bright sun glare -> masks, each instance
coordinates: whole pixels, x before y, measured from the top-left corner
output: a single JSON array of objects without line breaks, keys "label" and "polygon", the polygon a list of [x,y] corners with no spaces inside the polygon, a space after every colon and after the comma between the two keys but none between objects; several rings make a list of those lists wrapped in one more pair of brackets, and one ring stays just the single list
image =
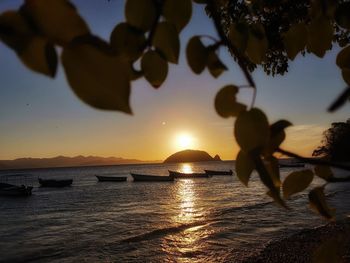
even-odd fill
[{"label": "bright sun glare", "polygon": [[189,149],[193,147],[194,145],[194,139],[191,135],[186,133],[182,133],[182,134],[177,135],[176,140],[176,144],[177,148],[182,149]]}]

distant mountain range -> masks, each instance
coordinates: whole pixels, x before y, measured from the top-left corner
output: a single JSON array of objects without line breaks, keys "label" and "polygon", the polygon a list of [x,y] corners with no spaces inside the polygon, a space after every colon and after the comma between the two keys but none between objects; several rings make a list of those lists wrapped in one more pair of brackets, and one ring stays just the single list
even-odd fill
[{"label": "distant mountain range", "polygon": [[[145,161],[134,159],[127,159],[116,157],[109,157],[87,156],[80,156],[72,157],[58,156],[51,158],[21,158],[13,160],[0,160],[0,169],[15,169],[38,168],[61,167],[88,166],[114,165],[127,164],[152,163],[149,161]],[[153,162],[161,162],[159,161],[152,161]]]}]

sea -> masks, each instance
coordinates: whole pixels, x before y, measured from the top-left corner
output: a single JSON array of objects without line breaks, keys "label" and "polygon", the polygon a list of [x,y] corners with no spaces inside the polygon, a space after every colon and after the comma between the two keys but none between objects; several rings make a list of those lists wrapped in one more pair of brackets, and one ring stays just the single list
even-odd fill
[{"label": "sea", "polygon": [[[8,175],[9,180],[17,181],[19,176],[9,174],[25,175],[25,183],[34,187],[32,196],[25,198],[16,198],[0,197],[0,262],[180,262],[241,262],[260,251],[270,242],[276,241],[307,228],[313,228],[329,223],[308,208],[308,190],[296,195],[287,202],[291,209],[287,210],[275,205],[266,194],[266,189],[259,180],[257,174],[253,174],[248,187],[243,186],[235,176],[215,176],[210,178],[180,179],[173,182],[133,182],[130,172],[168,176],[168,169],[186,172],[201,172],[205,169],[216,170],[234,170],[234,161],[221,162],[129,165],[90,167],[58,168],[12,171],[0,171],[0,176]],[[347,218],[350,211],[350,183],[337,183],[326,186],[326,194],[330,205],[337,209],[337,219]],[[73,178],[73,186],[62,188],[47,188],[39,187],[38,178],[51,179]],[[95,175],[128,176],[127,182],[98,182]],[[282,177],[295,170],[307,168],[281,168]],[[311,187],[325,183],[320,179],[316,179]]]}]

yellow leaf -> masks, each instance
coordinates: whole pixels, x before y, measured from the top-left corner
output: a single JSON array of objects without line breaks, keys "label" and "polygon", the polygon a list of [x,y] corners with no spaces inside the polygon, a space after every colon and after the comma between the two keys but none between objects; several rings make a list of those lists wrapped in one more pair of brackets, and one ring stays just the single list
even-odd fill
[{"label": "yellow leaf", "polygon": [[331,48],[332,47],[333,33],[333,26],[330,20],[327,18],[323,16],[318,16],[317,18],[313,19],[307,28],[308,32],[308,36],[307,47],[308,51],[309,51],[322,58],[325,54],[325,52]]},{"label": "yellow leaf", "polygon": [[242,151],[240,151],[237,156],[236,158],[235,167],[237,176],[242,183],[247,186],[251,175],[254,169],[255,169],[255,165],[253,161],[249,156],[248,154],[247,154]]},{"label": "yellow leaf", "polygon": [[27,0],[21,9],[21,12],[32,21],[36,28],[52,41],[58,44],[63,45],[67,44],[76,37],[85,35],[90,33],[89,29],[86,23],[79,15],[73,4],[67,0]]},{"label": "yellow leaf", "polygon": [[235,127],[234,132],[236,140],[239,145],[243,151],[248,152],[257,148],[261,148],[267,145],[270,135],[270,131],[268,121],[266,116],[260,109],[254,108],[248,111],[243,111],[239,114],[235,123]]},{"label": "yellow leaf", "polygon": [[107,44],[101,40],[92,37],[74,41],[63,49],[62,57],[62,61],[68,82],[75,93],[79,98],[89,105],[99,109],[110,110],[116,110],[128,113],[132,113],[129,104],[130,89],[129,76],[130,74],[129,69],[130,67],[129,62],[108,52]]},{"label": "yellow leaf", "polygon": [[259,24],[257,24],[252,26],[251,30],[249,32],[249,36],[246,51],[245,49],[246,54],[251,61],[256,64],[260,64],[265,60],[267,49],[268,51],[268,42],[266,37],[264,27]]},{"label": "yellow leaf", "polygon": [[193,36],[190,40],[187,46],[186,53],[188,63],[190,67],[195,74],[200,74],[205,68],[207,64],[208,54],[208,52],[198,36]]},{"label": "yellow leaf", "polygon": [[307,42],[307,31],[306,27],[304,23],[298,23],[300,24],[293,25],[284,35],[283,40],[288,56],[292,61],[300,51],[304,50],[305,47]]},{"label": "yellow leaf", "polygon": [[155,88],[156,88],[160,87],[166,78],[168,73],[168,63],[155,51],[149,51],[143,55],[141,62],[141,67],[145,77],[151,85]]},{"label": "yellow leaf", "polygon": [[177,64],[178,62],[179,53],[180,47],[180,42],[179,40],[178,33],[174,25],[168,22],[162,22],[157,25],[157,26],[153,40],[153,44],[165,57],[168,61]]},{"label": "yellow leaf", "polygon": [[217,94],[215,98],[215,108],[218,114],[219,115],[224,118],[238,116],[241,112],[246,110],[246,106],[237,102],[236,101],[236,93],[238,92],[238,88],[236,86],[232,85],[228,85],[224,87],[217,93]]},{"label": "yellow leaf", "polygon": [[300,171],[296,171],[289,174],[283,182],[282,186],[284,198],[288,198],[294,194],[300,192],[304,190],[309,186],[312,181],[314,176],[311,170],[304,170]]},{"label": "yellow leaf", "polygon": [[178,31],[179,32],[187,25],[191,18],[192,12],[192,4],[191,0],[165,0],[164,3],[163,10],[163,14],[167,21],[173,23]]},{"label": "yellow leaf", "polygon": [[327,203],[326,204],[326,200],[324,192],[324,187],[315,187],[309,194],[309,199],[310,207],[318,213],[327,219],[332,219],[334,216],[335,209],[329,207]]},{"label": "yellow leaf", "polygon": [[230,26],[229,31],[229,39],[232,44],[241,52],[244,52],[246,49],[249,35],[249,31],[248,27],[244,24],[240,23],[234,23]]},{"label": "yellow leaf", "polygon": [[153,0],[127,0],[125,6],[125,16],[128,23],[133,26],[146,32],[150,30],[154,24],[156,19],[157,14],[156,13],[156,8],[155,4]]},{"label": "yellow leaf", "polygon": [[227,70],[226,64],[225,66],[214,51],[211,51],[209,54],[207,64],[208,62],[208,68],[211,75],[215,78],[219,77],[223,72]]},{"label": "yellow leaf", "polygon": [[132,61],[137,60],[142,54],[146,39],[143,33],[134,29],[126,23],[121,23],[116,26],[112,32],[110,39],[111,45],[116,51],[120,55],[124,55]]}]

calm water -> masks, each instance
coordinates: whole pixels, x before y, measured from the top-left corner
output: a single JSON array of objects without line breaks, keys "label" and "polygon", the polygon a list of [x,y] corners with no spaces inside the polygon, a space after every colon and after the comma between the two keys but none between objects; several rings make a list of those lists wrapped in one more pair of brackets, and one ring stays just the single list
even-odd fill
[{"label": "calm water", "polygon": [[[269,241],[277,239],[306,227],[314,227],[327,223],[309,211],[305,193],[297,196],[290,203],[294,210],[286,211],[277,207],[265,196],[265,190],[254,175],[249,188],[243,187],[234,176],[179,180],[174,182],[148,183],[133,183],[130,177],[123,183],[99,183],[94,175],[111,173],[126,176],[130,171],[153,174],[166,175],[168,169],[199,172],[205,169],[234,169],[234,162],[213,162],[206,163],[167,165],[148,165],[45,169],[28,171],[34,175],[27,180],[34,185],[33,194],[30,198],[8,198],[0,197],[0,262],[21,262],[25,261],[46,262],[225,262],[238,262],[253,253],[260,250]],[[350,184],[334,184],[327,189],[331,203],[338,208],[339,217],[345,216],[350,210]],[[72,187],[57,189],[38,188],[37,177],[48,178],[74,178]],[[282,175],[288,173],[292,169],[282,169]]]}]

